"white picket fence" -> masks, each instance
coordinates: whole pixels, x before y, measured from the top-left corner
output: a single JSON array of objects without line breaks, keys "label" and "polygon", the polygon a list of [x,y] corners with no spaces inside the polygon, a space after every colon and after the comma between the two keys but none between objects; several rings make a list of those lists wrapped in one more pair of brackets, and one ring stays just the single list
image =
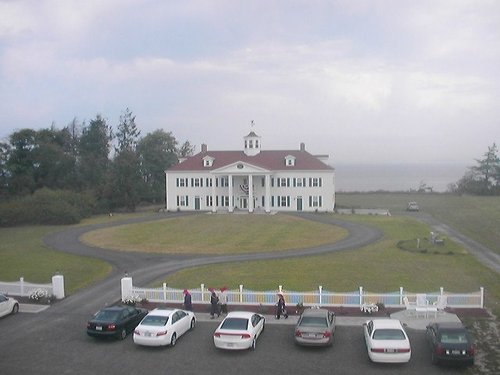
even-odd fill
[{"label": "white picket fence", "polygon": [[58,299],[62,299],[65,297],[64,284],[64,279],[63,275],[53,275],[51,283],[43,284],[34,283],[26,282],[22,276],[19,281],[11,282],[4,282],[0,281],[0,293],[7,294],[13,296],[24,296],[29,297],[33,293],[38,290],[42,290],[46,292],[49,296],[53,295]]},{"label": "white picket fence", "polygon": [[[227,299],[229,304],[248,305],[264,305],[273,306],[277,300],[276,295],[281,292],[284,296],[287,304],[295,305],[300,303],[306,306],[330,306],[359,307],[364,304],[377,303],[382,303],[387,307],[404,307],[403,297],[407,296],[411,303],[416,301],[416,295],[421,293],[405,291],[402,286],[398,291],[386,293],[377,293],[367,292],[361,287],[354,292],[341,293],[326,291],[320,285],[316,291],[305,292],[289,291],[280,286],[276,290],[266,291],[254,291],[245,289],[241,284],[237,290],[226,290]],[[122,300],[133,298],[138,299],[146,299],[151,302],[166,303],[183,303],[183,290],[171,288],[164,284],[159,288],[143,288],[134,286],[131,277],[124,277],[121,281]],[[438,296],[445,295],[447,299],[447,306],[451,308],[484,308],[484,289],[482,286],[479,291],[468,293],[456,293],[446,292],[443,287],[437,291],[425,293],[430,304],[437,302]],[[188,290],[192,296],[192,303],[208,304],[210,300],[210,290],[201,283],[200,288]]]}]

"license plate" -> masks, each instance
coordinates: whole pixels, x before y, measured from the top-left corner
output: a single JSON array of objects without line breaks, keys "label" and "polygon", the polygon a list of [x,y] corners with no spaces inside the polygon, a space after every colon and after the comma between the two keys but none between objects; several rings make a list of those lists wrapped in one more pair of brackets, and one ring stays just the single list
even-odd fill
[{"label": "license plate", "polygon": [[396,349],[385,349],[385,352],[388,353],[395,353],[396,351]]},{"label": "license plate", "polygon": [[102,331],[102,326],[97,326],[94,328],[98,331]]},{"label": "license plate", "polygon": [[459,355],[462,354],[460,350],[452,350],[451,354],[455,355]]},{"label": "license plate", "polygon": [[233,343],[227,343],[227,347],[233,347]]},{"label": "license plate", "polygon": [[145,336],[147,337],[151,337],[151,333],[149,332],[145,332]]}]

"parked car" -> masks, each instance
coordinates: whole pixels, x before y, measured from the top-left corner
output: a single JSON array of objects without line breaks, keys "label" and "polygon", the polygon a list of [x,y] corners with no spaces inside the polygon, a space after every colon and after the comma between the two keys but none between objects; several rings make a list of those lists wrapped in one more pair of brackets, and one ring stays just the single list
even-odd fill
[{"label": "parked car", "polygon": [[407,206],[407,211],[409,211],[418,212],[419,210],[419,204],[418,206],[417,202],[411,201],[413,202],[409,202]]},{"label": "parked car", "polygon": [[164,346],[168,345],[175,346],[178,338],[188,331],[194,329],[196,322],[194,312],[177,309],[166,309],[156,308],[148,313],[134,330],[133,338],[134,344],[149,346]]},{"label": "parked car", "polygon": [[368,321],[363,325],[365,341],[370,360],[374,362],[397,363],[402,363],[409,362],[411,355],[411,349],[408,337],[400,321],[395,319],[376,319]]},{"label": "parked car", "polygon": [[332,345],[335,331],[335,314],[327,309],[317,308],[305,309],[300,317],[296,326],[294,338],[296,343],[302,345],[321,346]]},{"label": "parked car", "polygon": [[3,294],[0,294],[0,317],[2,317],[11,314],[16,314],[19,310],[19,302],[15,299],[7,296]]},{"label": "parked car", "polygon": [[249,312],[236,311],[234,312],[229,312],[228,314],[216,329],[213,336],[215,346],[221,349],[236,350],[256,348],[256,342],[264,330],[265,326],[265,317],[257,313]]},{"label": "parked car", "polygon": [[95,337],[114,337],[122,340],[126,337],[128,333],[132,332],[149,311],[147,310],[125,305],[126,306],[115,306],[104,308],[97,312],[87,324],[87,335]]},{"label": "parked car", "polygon": [[462,362],[469,365],[474,364],[475,348],[472,338],[467,329],[460,323],[446,322],[448,323],[433,323],[427,326],[426,332],[426,336],[431,352],[431,357],[432,363],[436,364],[441,361],[454,362]]}]

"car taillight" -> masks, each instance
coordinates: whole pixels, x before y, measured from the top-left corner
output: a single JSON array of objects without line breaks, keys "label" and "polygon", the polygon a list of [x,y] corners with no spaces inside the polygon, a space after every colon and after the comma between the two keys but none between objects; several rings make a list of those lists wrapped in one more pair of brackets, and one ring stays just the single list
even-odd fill
[{"label": "car taillight", "polygon": [[445,350],[444,347],[440,344],[439,343],[436,347],[436,354],[440,355],[444,355],[445,354]]},{"label": "car taillight", "polygon": [[302,332],[300,330],[296,330],[295,333],[295,337],[302,337]]},{"label": "car taillight", "polygon": [[135,331],[134,329],[134,334],[139,335],[141,335],[140,331],[136,329]]},{"label": "car taillight", "polygon": [[157,331],[156,336],[162,336],[167,334],[167,331],[160,331],[162,332],[158,332]]},{"label": "car taillight", "polygon": [[216,337],[220,338],[220,333],[219,332],[215,332],[214,335],[214,337]]},{"label": "car taillight", "polygon": [[87,322],[87,328],[91,328],[91,323],[89,322]]},{"label": "car taillight", "polygon": [[397,349],[396,351],[399,353],[407,353],[411,351],[410,348],[404,348],[402,349]]},{"label": "car taillight", "polygon": [[116,325],[114,324],[110,324],[107,326],[108,330],[114,330],[116,329]]},{"label": "car taillight", "polygon": [[249,334],[242,334],[241,337],[243,339],[247,339],[251,338],[251,335]]},{"label": "car taillight", "polygon": [[472,346],[468,348],[467,349],[467,354],[471,356],[474,356],[475,352],[475,348],[476,347]]},{"label": "car taillight", "polygon": [[330,331],[326,331],[323,333],[323,337],[326,338],[332,337],[330,336],[332,335]]},{"label": "car taillight", "polygon": [[385,351],[385,349],[381,348],[371,348],[371,352],[378,353],[384,353]]}]

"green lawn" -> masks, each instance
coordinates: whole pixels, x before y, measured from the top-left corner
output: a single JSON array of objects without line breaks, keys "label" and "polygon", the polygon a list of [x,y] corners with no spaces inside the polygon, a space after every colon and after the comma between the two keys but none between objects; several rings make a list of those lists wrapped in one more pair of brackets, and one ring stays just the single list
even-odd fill
[{"label": "green lawn", "polygon": [[17,281],[20,277],[24,277],[25,281],[36,283],[50,283],[53,275],[58,272],[64,275],[66,294],[70,294],[96,280],[104,278],[111,269],[110,265],[100,260],[63,253],[46,248],[42,242],[42,238],[51,231],[63,229],[63,227],[43,226],[28,226],[12,228],[0,228],[0,257],[1,261],[0,276],[0,281]]},{"label": "green lawn", "polygon": [[367,193],[360,194],[338,193],[336,197],[338,207],[347,208],[386,208],[395,214],[404,212],[408,201],[415,201],[419,204],[421,212],[430,214],[439,220],[458,230],[465,235],[481,243],[500,255],[500,196],[490,197],[462,196],[450,194],[382,193]]},{"label": "green lawn", "polygon": [[113,249],[166,253],[217,254],[258,252],[262,252],[314,246],[335,242],[348,235],[344,229],[324,224],[316,223],[296,217],[283,215],[213,215],[200,214],[139,224],[127,225],[93,231],[82,236],[82,240],[90,245]]},{"label": "green lawn", "polygon": [[302,291],[315,290],[321,284],[325,290],[337,292],[353,291],[362,285],[367,291],[376,292],[397,291],[401,285],[407,290],[417,292],[431,292],[443,287],[448,291],[457,292],[473,292],[484,286],[490,294],[500,301],[500,287],[497,274],[486,269],[462,248],[451,241],[447,241],[446,246],[455,250],[460,249],[451,255],[428,253],[416,253],[400,250],[396,245],[399,240],[425,236],[430,230],[423,224],[406,217],[345,216],[341,218],[379,227],[384,233],[384,238],[378,242],[357,250],[319,256],[278,260],[257,261],[206,266],[183,270],[159,281],[178,288],[197,288],[201,283],[215,287],[225,285],[231,288],[236,288],[242,283],[246,289],[263,290],[274,290],[280,285],[289,290],[298,290]]}]

